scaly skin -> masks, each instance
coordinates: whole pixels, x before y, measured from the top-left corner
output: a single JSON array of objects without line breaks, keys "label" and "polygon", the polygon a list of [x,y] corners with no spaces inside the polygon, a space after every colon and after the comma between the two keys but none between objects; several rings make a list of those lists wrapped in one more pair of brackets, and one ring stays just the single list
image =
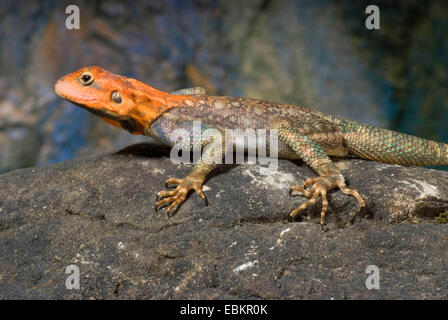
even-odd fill
[{"label": "scaly skin", "polygon": [[[310,199],[290,213],[293,218],[307,207],[315,204],[320,196],[322,200],[321,225],[325,224],[325,215],[328,205],[327,192],[335,188],[355,197],[362,209],[366,203],[356,190],[347,187],[343,176],[328,156],[337,156],[341,157],[354,156],[365,159],[404,165],[448,165],[448,145],[388,130],[326,114],[302,107],[259,100],[230,97],[206,96],[201,88],[182,89],[171,94],[157,90],[136,80],[113,74],[97,66],[92,66],[81,69],[58,80],[54,88],[58,95],[95,114],[114,126],[125,129],[131,133],[147,135],[163,143],[172,146],[178,142],[169,136],[175,129],[182,128],[191,134],[193,130],[193,121],[202,121],[201,133],[210,128],[218,130],[221,135],[212,135],[200,146],[204,149],[200,161],[188,176],[182,179],[169,178],[165,185],[173,184],[177,185],[177,189],[161,191],[157,195],[156,210],[164,206],[168,206],[168,214],[186,200],[189,191],[193,190],[206,201],[202,186],[208,175],[217,165],[212,160],[224,156],[225,149],[216,148],[222,141],[225,129],[278,129],[278,154],[280,158],[295,159],[300,158],[314,170],[320,177],[307,179],[303,187],[299,185],[291,187],[290,192],[297,191]],[[215,155],[216,150],[221,150],[220,154]]]}]

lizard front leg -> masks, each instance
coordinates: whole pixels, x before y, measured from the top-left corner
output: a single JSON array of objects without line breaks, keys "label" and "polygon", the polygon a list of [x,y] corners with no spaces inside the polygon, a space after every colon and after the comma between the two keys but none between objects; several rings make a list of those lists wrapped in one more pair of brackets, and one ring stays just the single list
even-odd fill
[{"label": "lizard front leg", "polygon": [[207,176],[213,169],[216,166],[212,164],[198,163],[186,178],[177,179],[179,178],[171,178],[167,179],[165,184],[166,188],[174,184],[178,186],[173,190],[164,190],[157,193],[157,201],[155,209],[156,213],[161,207],[168,205],[167,211],[168,215],[177,207],[186,200],[188,193],[193,190],[203,199],[206,205],[208,205],[208,201],[203,192],[202,187]]},{"label": "lizard front leg", "polygon": [[339,188],[343,193],[354,196],[357,200],[360,208],[364,207],[365,203],[363,199],[359,194],[357,190],[348,188],[342,175],[338,169],[318,143],[307,136],[302,134],[287,121],[280,121],[275,126],[278,131],[279,138],[285,142],[298,154],[300,158],[319,174],[319,177],[314,178],[310,178],[306,180],[303,187],[298,185],[291,187],[290,192],[290,196],[295,190],[301,193],[306,197],[310,199],[291,212],[289,216],[295,217],[307,207],[315,204],[320,196],[322,200],[321,218],[320,222],[323,227],[325,224],[325,217],[328,206],[327,192],[335,188]]},{"label": "lizard front leg", "polygon": [[[173,190],[164,190],[157,193],[157,200],[155,209],[156,213],[161,207],[168,206],[167,211],[168,215],[186,200],[189,192],[193,190],[203,199],[206,205],[208,205],[208,201],[203,192],[202,187],[208,175],[216,166],[217,159],[222,159],[223,153],[221,136],[217,131],[215,134],[206,139],[204,151],[200,159],[199,163],[196,164],[191,172],[184,178],[171,178],[167,179],[165,184],[166,188],[173,184],[178,186]],[[217,156],[214,155],[218,152]]]}]

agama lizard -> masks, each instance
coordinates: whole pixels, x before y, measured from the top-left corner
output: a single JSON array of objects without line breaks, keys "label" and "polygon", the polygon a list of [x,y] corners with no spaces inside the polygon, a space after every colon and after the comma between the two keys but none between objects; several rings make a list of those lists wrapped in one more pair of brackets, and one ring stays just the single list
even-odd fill
[{"label": "agama lizard", "polygon": [[[350,120],[297,106],[253,99],[222,96],[208,96],[200,89],[185,89],[170,94],[156,89],[136,80],[111,73],[97,66],[83,68],[59,79],[55,86],[56,93],[63,98],[93,113],[114,126],[124,129],[133,134],[150,136],[164,144],[172,146],[178,141],[169,135],[177,128],[182,128],[191,134],[193,129],[193,121],[200,121],[203,125],[200,129],[213,128],[224,134],[225,129],[276,129],[278,133],[278,158],[301,159],[320,176],[307,179],[303,186],[299,185],[292,186],[289,193],[297,191],[309,199],[289,214],[294,217],[309,206],[313,205],[321,198],[322,204],[320,221],[323,227],[328,206],[327,192],[338,187],[343,193],[356,197],[360,208],[365,207],[365,202],[356,189],[348,188],[344,178],[329,156],[347,157],[353,156],[365,159],[403,165],[448,165],[448,145]],[[156,210],[167,205],[168,214],[186,200],[189,191],[193,190],[206,202],[202,188],[204,181],[217,164],[209,160],[215,156],[216,144],[223,135],[217,135],[204,140],[201,146],[203,150],[201,159],[185,178],[168,178],[165,186],[178,185],[174,190],[164,190],[157,193]],[[223,149],[218,149],[221,157],[226,153]]]}]

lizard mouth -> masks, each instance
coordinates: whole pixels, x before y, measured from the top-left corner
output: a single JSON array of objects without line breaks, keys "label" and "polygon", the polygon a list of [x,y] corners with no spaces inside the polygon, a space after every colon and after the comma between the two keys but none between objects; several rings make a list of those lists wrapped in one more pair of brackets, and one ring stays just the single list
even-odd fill
[{"label": "lizard mouth", "polygon": [[77,106],[97,116],[120,122],[121,121],[126,121],[130,119],[130,117],[128,116],[121,116],[114,113],[108,110],[104,109],[98,109],[90,108],[82,104],[73,102],[74,101],[69,101],[71,102]]},{"label": "lizard mouth", "polygon": [[118,122],[121,127],[131,133],[137,132],[137,126],[136,121],[132,118],[128,116],[119,116],[107,110],[103,109],[95,109],[87,107],[81,104],[72,102],[73,103],[79,107],[97,116],[108,119]]}]

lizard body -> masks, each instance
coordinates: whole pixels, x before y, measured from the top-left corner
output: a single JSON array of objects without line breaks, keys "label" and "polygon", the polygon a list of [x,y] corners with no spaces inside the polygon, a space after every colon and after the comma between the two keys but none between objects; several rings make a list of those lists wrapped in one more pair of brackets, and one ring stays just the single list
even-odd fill
[{"label": "lizard body", "polygon": [[[366,205],[357,190],[348,188],[342,175],[329,156],[337,156],[342,157],[353,156],[370,160],[406,165],[448,165],[448,145],[350,120],[328,115],[318,111],[292,105],[246,98],[211,96],[205,95],[202,88],[181,89],[170,94],[153,88],[136,80],[113,74],[97,66],[93,66],[80,69],[58,80],[54,88],[58,95],[99,116],[110,124],[136,134],[148,135],[165,144],[172,146],[178,142],[171,134],[175,129],[181,128],[193,135],[193,121],[201,121],[201,133],[210,128],[224,134],[226,129],[276,129],[278,133],[278,154],[280,158],[295,159],[300,158],[320,176],[307,179],[303,186],[297,185],[291,187],[290,192],[297,191],[310,199],[289,214],[294,217],[307,207],[315,204],[320,196],[322,200],[321,224],[324,225],[325,214],[328,206],[327,192],[337,187],[343,192],[356,198],[361,208]],[[182,179],[168,178],[166,185],[173,184],[177,185],[176,189],[160,191],[157,195],[156,210],[164,206],[168,206],[168,214],[185,201],[189,191],[193,190],[206,201],[202,186],[209,173],[218,165],[212,161],[217,156],[222,158],[226,151],[217,147],[224,135],[213,135],[201,142],[203,150],[200,162],[196,164],[188,176]],[[270,139],[266,139],[268,148]]]}]

